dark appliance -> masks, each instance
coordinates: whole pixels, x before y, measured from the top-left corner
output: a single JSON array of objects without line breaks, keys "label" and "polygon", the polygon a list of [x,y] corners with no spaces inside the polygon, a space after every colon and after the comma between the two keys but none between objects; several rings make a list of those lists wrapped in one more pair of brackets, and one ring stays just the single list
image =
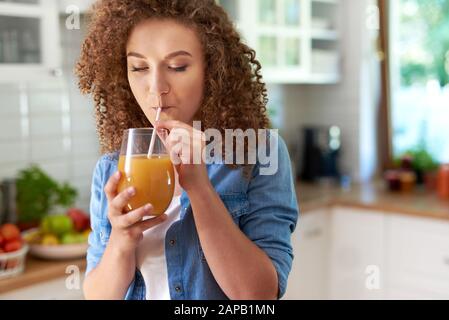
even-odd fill
[{"label": "dark appliance", "polygon": [[316,182],[323,178],[335,178],[337,181],[340,177],[339,162],[339,158],[341,150],[341,132],[340,128],[336,126],[324,127],[304,127],[301,131],[303,141],[302,154],[302,167],[297,170],[299,174],[297,178],[302,181],[307,182]]}]

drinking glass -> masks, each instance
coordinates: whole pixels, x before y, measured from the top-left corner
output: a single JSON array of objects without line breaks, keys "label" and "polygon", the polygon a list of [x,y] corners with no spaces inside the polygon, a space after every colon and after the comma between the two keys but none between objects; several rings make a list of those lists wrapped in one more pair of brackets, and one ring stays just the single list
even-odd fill
[{"label": "drinking glass", "polygon": [[[136,191],[135,195],[126,206],[127,211],[131,211],[137,209],[149,203],[154,207],[152,215],[157,216],[162,215],[166,210],[171,202],[174,192],[175,183],[174,174],[174,169],[167,151],[163,143],[168,135],[168,131],[164,129],[157,130],[152,128],[127,129],[124,133],[118,165],[118,169],[121,173],[121,179],[119,183],[118,191],[121,192],[130,187],[134,187]],[[149,148],[153,135],[155,135],[153,152],[149,156]]]}]

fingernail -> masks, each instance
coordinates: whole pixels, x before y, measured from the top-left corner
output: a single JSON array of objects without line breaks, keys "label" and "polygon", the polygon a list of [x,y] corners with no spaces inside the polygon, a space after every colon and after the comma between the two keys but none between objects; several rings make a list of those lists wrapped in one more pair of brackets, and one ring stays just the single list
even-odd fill
[{"label": "fingernail", "polygon": [[128,188],[127,191],[130,196],[134,196],[136,192],[134,187],[130,187],[132,188]]},{"label": "fingernail", "polygon": [[144,210],[147,212],[151,211],[153,207],[152,206],[151,204],[147,204],[146,206],[145,204]]},{"label": "fingernail", "polygon": [[121,174],[120,171],[117,171],[115,174],[115,178],[118,179],[120,179]]}]

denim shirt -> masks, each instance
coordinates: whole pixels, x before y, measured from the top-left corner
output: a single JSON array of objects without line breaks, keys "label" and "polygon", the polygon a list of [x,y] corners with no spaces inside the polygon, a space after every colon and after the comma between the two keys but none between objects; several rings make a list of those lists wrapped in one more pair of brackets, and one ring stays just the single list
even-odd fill
[{"label": "denim shirt", "polygon": [[[288,275],[291,269],[293,258],[291,235],[295,229],[299,212],[292,174],[290,158],[284,141],[279,137],[278,142],[278,171],[273,175],[260,175],[259,170],[262,166],[258,161],[253,167],[251,177],[245,177],[241,168],[234,169],[224,164],[207,164],[207,170],[210,181],[223,202],[236,225],[249,239],[265,252],[272,262],[276,270],[278,278],[278,298],[282,297],[286,291]],[[215,280],[203,253],[196,229],[192,210],[187,193],[184,191],[181,197],[181,207],[180,220],[172,224],[166,233],[165,248],[170,296],[172,300],[224,300],[228,299]],[[93,174],[90,209],[92,231],[89,237],[89,247],[87,253],[87,274],[96,267],[101,259],[107,245],[111,231],[111,225],[108,219],[108,203],[103,189],[110,176],[117,171],[118,153],[103,156],[98,162]],[[136,269],[134,278],[125,296],[126,300],[143,300],[146,296],[145,284],[141,273]]]}]

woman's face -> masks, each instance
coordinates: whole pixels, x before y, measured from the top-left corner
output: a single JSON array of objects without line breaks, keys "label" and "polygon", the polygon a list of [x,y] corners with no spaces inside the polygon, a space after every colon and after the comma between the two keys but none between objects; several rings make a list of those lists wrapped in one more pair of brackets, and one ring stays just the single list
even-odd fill
[{"label": "woman's face", "polygon": [[177,120],[192,125],[192,121],[203,100],[205,64],[203,50],[198,37],[194,31],[172,20],[161,20],[149,19],[139,24],[132,30],[127,45],[127,56],[128,78],[131,89],[139,105],[150,122],[154,125],[158,106],[162,107],[160,120]]}]

